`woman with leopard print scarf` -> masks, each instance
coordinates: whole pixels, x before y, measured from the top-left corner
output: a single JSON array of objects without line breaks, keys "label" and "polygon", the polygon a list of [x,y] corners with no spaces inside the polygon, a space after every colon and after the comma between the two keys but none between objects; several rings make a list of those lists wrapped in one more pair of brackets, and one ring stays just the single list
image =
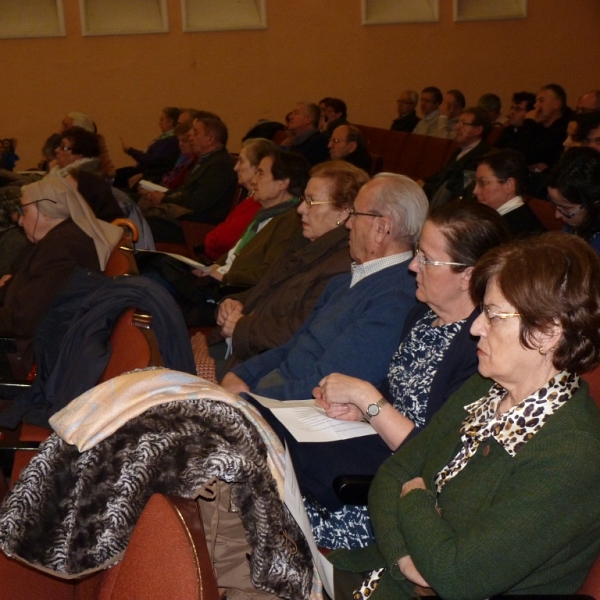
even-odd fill
[{"label": "woman with leopard print scarf", "polygon": [[[600,259],[585,242],[558,232],[511,242],[490,251],[476,266],[471,279],[471,293],[483,310],[470,330],[478,338],[479,372],[451,397],[423,432],[383,464],[371,487],[369,509],[377,543],[355,551],[340,550],[328,555],[336,567],[340,584],[349,582],[355,574],[359,582],[372,569],[376,568],[353,596],[394,599],[436,594],[444,598],[486,598],[498,594],[575,594],[600,551],[600,411],[579,376],[600,364]],[[335,598],[352,597],[341,584]]]}]

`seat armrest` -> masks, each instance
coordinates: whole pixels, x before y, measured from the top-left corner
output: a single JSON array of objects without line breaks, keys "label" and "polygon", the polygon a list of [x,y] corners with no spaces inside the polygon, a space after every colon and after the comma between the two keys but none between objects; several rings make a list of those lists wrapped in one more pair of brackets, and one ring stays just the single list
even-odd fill
[{"label": "seat armrest", "polygon": [[373,475],[342,475],[335,478],[333,482],[333,489],[339,499],[343,504],[358,505],[368,505],[368,494],[371,483],[373,479]]}]

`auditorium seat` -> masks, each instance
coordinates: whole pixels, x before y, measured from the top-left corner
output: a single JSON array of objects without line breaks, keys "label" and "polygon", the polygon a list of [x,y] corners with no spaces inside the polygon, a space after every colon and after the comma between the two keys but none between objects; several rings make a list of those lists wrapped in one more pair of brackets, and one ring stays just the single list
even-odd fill
[{"label": "auditorium seat", "polygon": [[179,598],[189,600],[216,600],[220,598],[207,547],[202,520],[196,504],[193,500],[154,494],[148,502],[135,527],[122,561],[109,569],[73,580],[66,580],[46,574],[0,553],[0,568],[1,596],[3,600],[29,600],[40,598],[51,600],[161,600],[168,598]]}]

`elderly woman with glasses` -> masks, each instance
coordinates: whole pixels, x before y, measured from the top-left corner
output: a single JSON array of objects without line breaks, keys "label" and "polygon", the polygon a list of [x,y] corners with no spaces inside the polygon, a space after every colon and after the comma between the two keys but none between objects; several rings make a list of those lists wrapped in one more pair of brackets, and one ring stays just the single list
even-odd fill
[{"label": "elderly woman with glasses", "polygon": [[17,346],[26,367],[30,367],[33,362],[32,338],[39,323],[75,269],[81,268],[99,272],[103,270],[110,254],[122,237],[122,230],[96,218],[88,205],[72,184],[66,178],[48,176],[38,182],[23,186],[19,208],[19,223],[30,243],[16,263],[15,272],[0,279],[0,336],[16,337]]},{"label": "elderly woman with glasses", "polygon": [[309,316],[321,293],[333,275],[349,272],[351,261],[348,245],[348,230],[344,227],[358,190],[370,179],[364,171],[344,161],[330,161],[314,167],[297,211],[300,215],[303,237],[311,243],[298,249],[293,248],[283,252],[258,283],[249,291],[224,300],[220,305],[217,322],[222,328],[222,336],[231,338],[236,361],[245,360],[259,353],[286,343]]},{"label": "elderly woman with glasses", "polygon": [[594,149],[585,147],[570,148],[563,156],[550,175],[548,182],[548,195],[556,210],[556,217],[564,222],[564,231],[575,234],[587,241],[600,254],[600,153]]},{"label": "elderly woman with glasses", "polygon": [[[341,591],[335,597],[411,598],[434,593],[443,598],[487,598],[500,594],[572,594],[578,590],[600,549],[600,413],[580,375],[600,364],[600,258],[583,240],[555,232],[509,243],[491,250],[476,266],[471,277],[472,300],[481,304],[482,312],[470,327],[477,338],[478,373],[447,401],[423,432],[382,465],[370,489],[369,508],[376,542],[363,550],[333,552],[331,559],[341,570],[371,574],[354,596]],[[339,582],[352,578],[341,572]]]},{"label": "elderly woman with glasses", "polygon": [[470,326],[479,312],[469,293],[469,283],[474,266],[486,251],[509,238],[509,234],[501,216],[488,207],[474,203],[452,203],[433,210],[425,221],[416,250],[416,254],[409,267],[416,275],[418,304],[407,317],[399,348],[391,360],[386,381],[380,390],[366,381],[336,373],[324,377],[314,392],[317,403],[329,417],[356,421],[369,420],[378,435],[337,442],[313,444],[289,442],[293,460],[317,542],[322,547],[335,548],[363,546],[373,539],[366,507],[342,505],[331,488],[337,475],[374,475],[381,463],[407,439],[420,431],[451,394],[476,372],[476,342],[469,333]]}]

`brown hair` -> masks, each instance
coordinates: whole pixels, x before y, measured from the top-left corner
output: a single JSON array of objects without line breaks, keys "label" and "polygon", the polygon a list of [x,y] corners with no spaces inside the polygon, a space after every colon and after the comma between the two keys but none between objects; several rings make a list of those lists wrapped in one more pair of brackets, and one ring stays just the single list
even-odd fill
[{"label": "brown hair", "polygon": [[559,232],[551,232],[541,235],[512,241],[488,252],[476,266],[471,278],[471,293],[475,303],[482,303],[488,283],[494,278],[506,300],[520,313],[520,341],[524,347],[534,349],[532,342],[536,332],[548,332],[559,323],[562,328],[562,336],[555,348],[551,359],[556,369],[580,373],[591,370],[600,363],[600,256],[583,240],[575,236]]},{"label": "brown hair", "polygon": [[468,266],[450,266],[454,272],[462,272],[469,266],[474,266],[487,251],[496,246],[509,240],[511,236],[505,221],[494,209],[476,202],[451,202],[431,210],[426,219],[438,227],[446,240],[447,251],[453,262],[461,263]]},{"label": "brown hair", "polygon": [[352,206],[360,188],[371,179],[365,171],[343,160],[335,160],[319,164],[313,167],[310,172],[310,177],[320,178],[329,180],[330,184],[329,194],[336,208],[349,208]]}]

